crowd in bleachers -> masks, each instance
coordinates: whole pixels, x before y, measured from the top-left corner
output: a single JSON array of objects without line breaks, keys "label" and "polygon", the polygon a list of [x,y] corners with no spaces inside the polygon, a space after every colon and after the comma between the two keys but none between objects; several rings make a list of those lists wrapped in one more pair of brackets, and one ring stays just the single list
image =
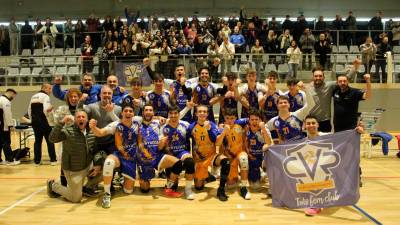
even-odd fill
[{"label": "crowd in bleachers", "polygon": [[[320,65],[327,69],[345,70],[346,64],[352,64],[355,58],[363,58],[364,72],[373,72],[384,66],[377,60],[381,60],[382,50],[392,51],[391,46],[398,46],[400,38],[400,24],[391,20],[383,24],[381,10],[368,23],[358,22],[351,11],[345,20],[338,14],[333,22],[325,22],[323,16],[319,17],[317,22],[313,23],[306,21],[304,15],[299,15],[294,23],[288,14],[283,22],[278,22],[275,17],[268,21],[257,16],[247,17],[244,8],[240,10],[239,17],[230,16],[227,20],[210,16],[201,21],[195,16],[178,20],[176,16],[172,19],[141,15],[139,11],[131,12],[125,8],[125,18],[106,16],[103,22],[92,13],[86,20],[78,19],[75,25],[70,18],[62,25],[54,25],[49,17],[43,25],[39,18],[33,28],[27,20],[24,26],[18,27],[13,18],[8,28],[0,27],[1,55],[18,54],[22,56],[66,56],[83,55],[83,58],[76,57],[45,59],[38,60],[32,63],[47,66],[51,65],[60,66],[62,74],[69,73],[67,66],[73,68],[71,72],[76,70],[75,66],[84,63],[78,70],[94,72],[103,81],[113,68],[108,60],[117,59],[128,60],[132,58],[141,59],[149,56],[155,58],[157,63],[156,69],[168,77],[172,72],[177,62],[172,62],[180,55],[204,54],[209,60],[191,60],[194,69],[189,69],[189,74],[204,64],[217,65],[221,74],[232,69],[239,71],[243,62],[255,67],[258,73],[272,68],[295,77],[299,68],[308,70],[315,64]],[[364,60],[364,52],[359,49],[369,35],[375,46],[368,60]],[[379,49],[384,37],[388,37],[388,48]],[[31,74],[44,72],[30,68]],[[337,53],[351,53],[355,55],[337,55]],[[251,53],[251,57],[238,54]],[[53,66],[50,72],[58,72]],[[16,72],[20,74],[27,71],[14,71],[10,73]],[[90,52],[86,51],[85,46],[90,47]],[[87,34],[91,39],[85,42]],[[224,37],[228,41],[224,45]],[[385,68],[381,71],[385,75]],[[18,66],[20,61],[14,63]]]}]

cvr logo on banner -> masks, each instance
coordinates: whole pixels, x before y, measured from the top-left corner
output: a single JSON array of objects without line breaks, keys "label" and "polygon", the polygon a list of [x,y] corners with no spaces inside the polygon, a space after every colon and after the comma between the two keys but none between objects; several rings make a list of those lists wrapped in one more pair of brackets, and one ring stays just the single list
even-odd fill
[{"label": "cvr logo on banner", "polygon": [[319,143],[307,141],[290,149],[286,149],[286,157],[282,163],[284,171],[287,176],[296,180],[296,191],[299,193],[309,193],[315,195],[315,196],[320,194],[326,190],[333,189],[336,187],[331,170],[339,165],[341,161],[340,154],[333,149],[333,143]]}]

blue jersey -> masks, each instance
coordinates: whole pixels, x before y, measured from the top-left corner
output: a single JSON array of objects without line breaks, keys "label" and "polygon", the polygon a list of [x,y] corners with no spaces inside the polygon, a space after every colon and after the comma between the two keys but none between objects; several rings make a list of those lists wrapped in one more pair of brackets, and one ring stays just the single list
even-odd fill
[{"label": "blue jersey", "polygon": [[[186,106],[186,104],[189,99],[188,100],[188,96],[183,93],[182,86],[180,83],[175,80],[171,85],[173,88],[174,93],[178,108],[179,107],[182,111]],[[193,121],[192,120],[192,116],[190,111],[187,113],[186,113],[182,120],[189,122]]]},{"label": "blue jersey", "polygon": [[297,116],[292,113],[291,113],[289,117],[285,120],[282,119],[278,116],[273,118],[269,121],[267,125],[269,130],[272,132],[274,130],[277,132],[279,139],[281,143],[285,141],[296,140],[298,140],[304,138],[304,134],[302,131],[302,122]]},{"label": "blue jersey", "polygon": [[184,121],[179,121],[179,125],[175,128],[171,126],[168,124],[164,125],[161,129],[161,136],[164,137],[168,137],[168,143],[167,150],[173,154],[174,156],[178,155],[183,151],[189,151],[188,146],[189,140],[188,142],[188,137],[187,133],[189,126],[190,126],[188,122]]},{"label": "blue jersey", "polygon": [[153,121],[148,124],[146,124],[142,123],[139,129],[139,143],[143,144],[144,148],[139,147],[138,152],[136,159],[137,159],[139,164],[151,164],[156,160],[159,155],[158,144],[159,141],[160,125],[158,121]]},{"label": "blue jersey", "polygon": [[[219,122],[219,124],[224,123],[224,111],[229,108],[229,109],[233,109],[237,111],[238,105],[238,101],[234,98],[236,97],[228,97],[230,98],[225,97],[224,98],[221,104],[220,105]],[[236,117],[238,118],[238,116],[236,113]]]},{"label": "blue jersey", "polygon": [[[240,90],[240,96],[246,98],[249,104],[250,108],[251,108],[259,109],[258,94],[261,92],[263,92],[263,90],[262,86],[257,83],[256,86],[257,87],[253,90],[249,89],[250,88],[246,85],[243,89]],[[241,118],[245,118],[248,117],[248,113],[249,109],[242,107]]]},{"label": "blue jersey", "polygon": [[292,112],[294,112],[300,109],[304,106],[304,101],[305,97],[304,96],[304,92],[299,92],[295,95],[293,96],[288,92],[285,93],[285,94],[289,99],[290,107],[289,111]]},{"label": "blue jersey", "polygon": [[150,91],[147,93],[146,102],[152,104],[154,109],[154,115],[157,116],[161,116],[165,118],[169,117],[168,116],[168,109],[170,105],[170,95],[169,91],[164,90],[162,94],[157,94],[153,91]]},{"label": "blue jersey", "polygon": [[146,100],[143,96],[139,97],[139,102],[140,100],[139,107],[136,107],[134,104],[134,98],[130,95],[126,95],[122,100],[120,104],[121,106],[124,105],[130,105],[134,110],[134,115],[137,116],[142,116],[142,113]]},{"label": "blue jersey", "polygon": [[255,157],[257,158],[262,157],[263,153],[263,147],[266,142],[264,139],[260,130],[255,132],[254,132],[249,129],[247,129],[246,134],[246,142],[247,148],[250,154]]},{"label": "blue jersey", "polygon": [[210,104],[210,100],[218,93],[216,93],[216,89],[213,85],[209,84],[208,85],[207,87],[203,87],[202,85],[198,84],[193,91],[193,102],[198,105],[204,105],[208,106],[208,120],[212,121],[210,122],[215,122],[213,110],[213,108]]},{"label": "blue jersey", "polygon": [[139,125],[137,122],[132,122],[131,128],[126,126],[122,123],[118,123],[117,127],[116,125],[116,130],[120,136],[122,140],[122,144],[124,148],[125,151],[133,158],[134,158],[137,152],[137,146],[138,142],[137,140]]},{"label": "blue jersey", "polygon": [[265,119],[267,121],[274,117],[278,115],[277,102],[279,96],[280,96],[279,92],[276,92],[272,95],[268,96],[265,102],[263,110]]}]

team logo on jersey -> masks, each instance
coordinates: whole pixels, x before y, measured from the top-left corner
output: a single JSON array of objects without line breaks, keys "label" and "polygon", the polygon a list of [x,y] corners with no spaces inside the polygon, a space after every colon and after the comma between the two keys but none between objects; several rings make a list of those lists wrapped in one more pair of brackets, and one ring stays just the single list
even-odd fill
[{"label": "team logo on jersey", "polygon": [[155,95],[153,94],[149,94],[149,98],[152,99],[156,98],[155,97]]},{"label": "team logo on jersey", "polygon": [[257,143],[256,139],[255,138],[251,138],[250,141],[250,145],[256,145]]},{"label": "team logo on jersey", "polygon": [[274,126],[277,127],[281,126],[280,125],[280,124],[279,120],[275,120],[274,122]]},{"label": "team logo on jersey", "polygon": [[166,127],[164,129],[164,133],[169,133],[170,129]]},{"label": "team logo on jersey", "polygon": [[295,96],[295,98],[297,105],[302,105],[302,96],[298,94],[298,95]]},{"label": "team logo on jersey", "polygon": [[283,168],[286,175],[296,180],[296,191],[302,193],[310,193],[314,195],[318,195],[326,190],[335,188],[336,187],[331,170],[339,165],[341,161],[340,155],[333,148],[333,143],[321,143],[306,142],[285,151],[287,156],[283,161]]},{"label": "team logo on jersey", "polygon": [[196,88],[197,92],[200,92],[201,90],[201,88],[199,86]]}]

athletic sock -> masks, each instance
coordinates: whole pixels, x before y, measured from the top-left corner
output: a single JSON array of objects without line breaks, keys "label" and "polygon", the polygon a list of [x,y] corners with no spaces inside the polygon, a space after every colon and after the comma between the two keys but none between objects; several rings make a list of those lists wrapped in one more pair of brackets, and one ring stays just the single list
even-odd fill
[{"label": "athletic sock", "polygon": [[104,186],[104,189],[105,193],[111,194],[111,189],[110,191],[111,187],[111,184],[105,185],[107,184],[102,185]]}]

